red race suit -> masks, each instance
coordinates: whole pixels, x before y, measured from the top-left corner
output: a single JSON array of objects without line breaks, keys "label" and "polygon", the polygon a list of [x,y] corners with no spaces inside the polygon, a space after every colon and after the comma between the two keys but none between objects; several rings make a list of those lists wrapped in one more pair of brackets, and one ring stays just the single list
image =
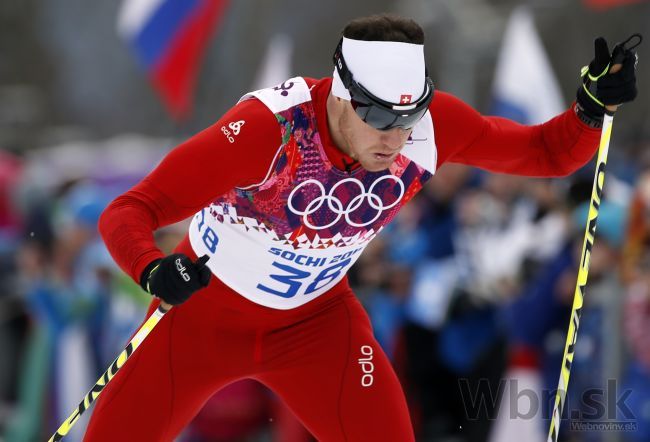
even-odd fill
[{"label": "red race suit", "polygon": [[[325,441],[406,441],[414,439],[404,395],[391,365],[374,338],[367,315],[351,291],[345,275],[366,246],[445,162],[461,163],[497,172],[540,177],[566,176],[585,164],[596,151],[600,131],[580,122],[573,107],[544,124],[528,127],[503,118],[483,116],[451,94],[437,91],[429,109],[390,168],[380,172],[346,168],[352,161],[333,144],[327,121],[326,106],[332,78],[318,80],[296,77],[277,86],[248,94],[213,125],[171,151],[145,179],[112,202],[100,219],[99,229],[115,261],[137,282],[148,263],[164,256],[154,242],[153,231],[192,216],[188,234],[175,250],[194,258],[207,254],[213,277],[208,287],[195,293],[188,301],[172,309],[102,393],[87,430],[85,441],[133,440],[144,441],[173,440],[210,397],[223,386],[242,378],[254,378],[278,394],[316,438]],[[154,299],[150,312],[158,305]]]}]

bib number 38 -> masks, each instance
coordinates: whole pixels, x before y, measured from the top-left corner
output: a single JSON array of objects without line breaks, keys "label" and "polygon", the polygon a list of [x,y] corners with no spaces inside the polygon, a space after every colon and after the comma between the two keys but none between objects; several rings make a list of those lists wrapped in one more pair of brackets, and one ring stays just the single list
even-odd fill
[{"label": "bib number 38", "polygon": [[308,295],[325,288],[337,280],[343,271],[350,263],[351,259],[349,258],[317,272],[311,272],[293,267],[289,265],[275,261],[271,264],[280,271],[268,277],[276,283],[267,285],[260,283],[256,286],[260,290],[278,296],[285,298],[290,298],[299,294]]}]

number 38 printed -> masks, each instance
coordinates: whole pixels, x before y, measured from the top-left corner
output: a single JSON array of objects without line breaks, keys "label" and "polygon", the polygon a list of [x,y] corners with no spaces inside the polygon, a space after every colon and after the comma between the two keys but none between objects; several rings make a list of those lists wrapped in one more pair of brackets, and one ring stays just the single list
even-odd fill
[{"label": "number 38 printed", "polygon": [[302,294],[308,295],[329,285],[339,278],[342,272],[350,263],[352,259],[348,258],[322,270],[313,277],[314,273],[298,269],[292,266],[274,261],[272,265],[282,271],[282,273],[269,275],[270,278],[280,283],[281,287],[277,289],[269,287],[261,283],[257,285],[257,288],[268,293],[286,298],[290,298],[301,292],[303,285],[308,284]]}]

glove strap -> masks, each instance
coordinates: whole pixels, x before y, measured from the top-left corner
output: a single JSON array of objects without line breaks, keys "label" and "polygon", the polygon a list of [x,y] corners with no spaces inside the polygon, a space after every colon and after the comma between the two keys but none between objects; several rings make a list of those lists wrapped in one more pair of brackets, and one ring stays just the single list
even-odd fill
[{"label": "glove strap", "polygon": [[577,116],[581,121],[587,125],[592,128],[602,128],[603,122],[603,117],[599,118],[595,118],[587,114],[579,103],[577,101],[574,107],[574,110]]},{"label": "glove strap", "polygon": [[608,63],[600,74],[596,75],[597,76],[592,75],[589,71],[589,67],[588,66],[584,66],[581,70],[581,76],[584,80],[584,78],[586,74],[587,78],[593,82],[597,81],[606,74],[608,73],[610,67],[610,63]]},{"label": "glove strap", "polygon": [[157,264],[149,273],[148,277],[147,278],[146,288],[147,292],[151,293],[150,286],[150,281],[151,277],[154,273],[159,267],[159,264]]},{"label": "glove strap", "polygon": [[596,103],[600,106],[604,108],[605,106],[603,102],[601,101],[594,95],[589,91],[589,89],[586,84],[583,83],[583,86],[582,86],[586,94]]},{"label": "glove strap", "polygon": [[147,265],[142,273],[140,280],[140,285],[146,292],[151,294],[149,283],[152,276],[158,269],[160,265],[161,259],[156,259]]}]

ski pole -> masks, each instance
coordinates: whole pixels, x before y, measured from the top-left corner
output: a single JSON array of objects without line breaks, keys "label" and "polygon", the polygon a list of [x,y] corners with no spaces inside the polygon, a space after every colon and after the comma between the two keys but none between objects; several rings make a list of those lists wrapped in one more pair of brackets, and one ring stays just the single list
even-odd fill
[{"label": "ski pole", "polygon": [[586,226],[572,309],[558,385],[555,400],[548,437],[548,442],[557,442],[561,416],[566,396],[573,359],[582,309],[589,268],[591,251],[593,247],[597,219],[602,196],[606,163],[613,120],[611,116],[605,114],[601,135],[596,169],[592,191]]},{"label": "ski pole", "polygon": [[[575,349],[582,310],[586,285],[588,276],[591,253],[594,243],[597,219],[602,199],[605,171],[613,122],[613,116],[605,113],[602,128],[595,173],[585,231],[581,256],[569,325],[562,363],[547,442],[557,442],[558,438],[562,412],[565,401]],[[626,44],[635,38],[639,41],[627,49],[632,49],[641,43],[643,37],[639,34],[634,34],[621,44],[625,50]],[[617,73],[623,66],[619,60],[614,60],[608,73]],[[615,111],[616,107],[605,106],[610,110]]]},{"label": "ski pole", "polygon": [[90,390],[76,408],[51,437],[48,442],[53,442],[58,441],[68,434],[71,429],[81,416],[99,396],[104,388],[120,369],[167,312],[173,307],[170,305],[162,302],[155,311],[154,311],[136,333],[132,339]]}]

